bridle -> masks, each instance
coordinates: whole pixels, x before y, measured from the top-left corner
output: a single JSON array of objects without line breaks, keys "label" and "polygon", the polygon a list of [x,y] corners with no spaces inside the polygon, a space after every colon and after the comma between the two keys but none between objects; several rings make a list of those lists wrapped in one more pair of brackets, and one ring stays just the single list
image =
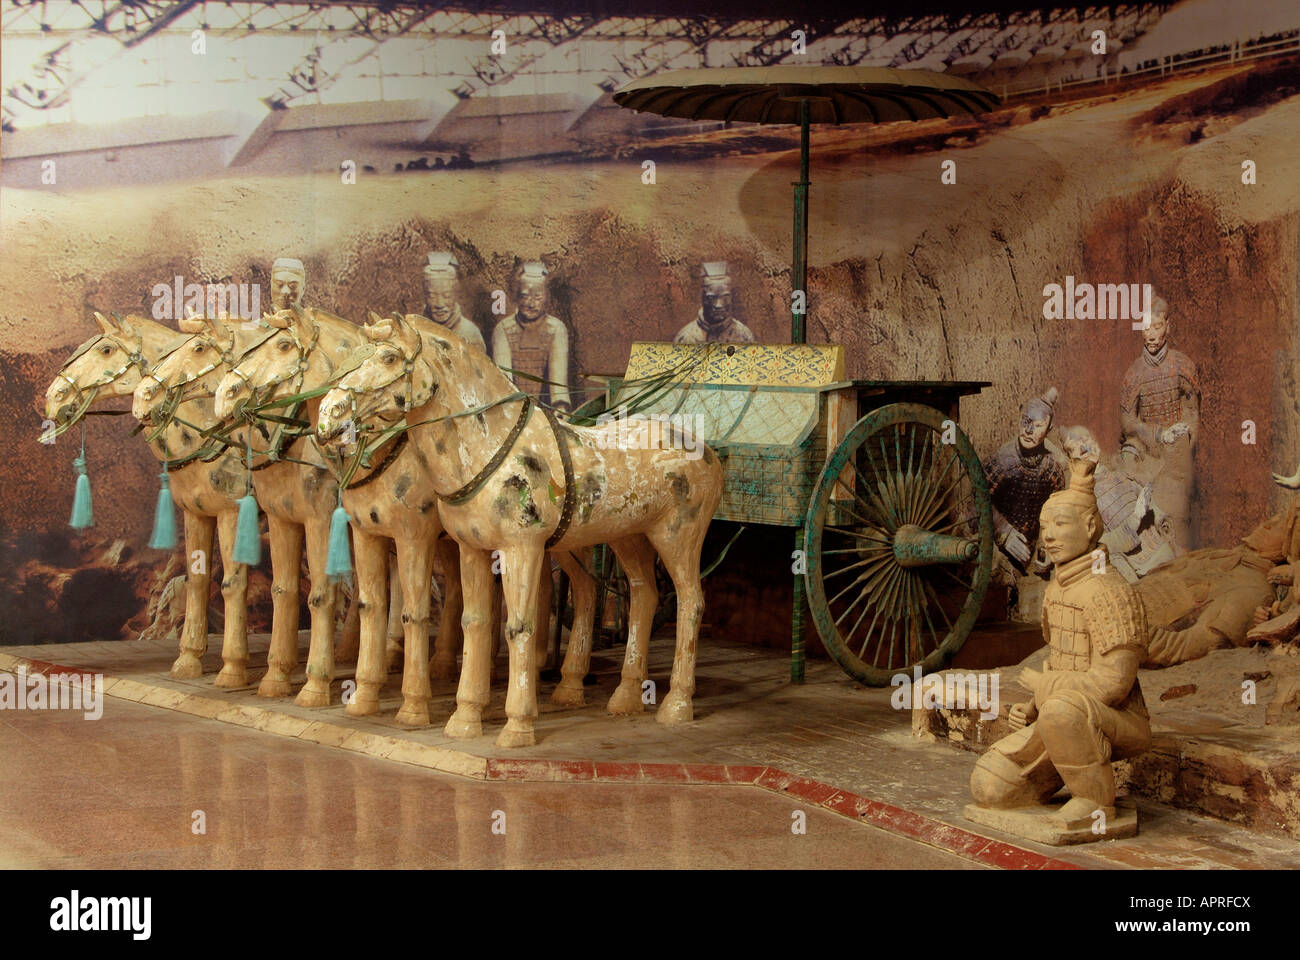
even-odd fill
[{"label": "bridle", "polygon": [[[55,427],[52,436],[59,436],[83,417],[102,389],[118,380],[134,367],[138,368],[143,376],[148,373],[149,364],[144,355],[144,336],[142,332],[139,341],[132,349],[118,338],[101,332],[81,345],[54,376],[69,385],[74,390],[74,412],[64,423]],[[112,344],[126,355],[126,359],[117,369],[106,371],[102,378],[83,387],[64,372],[68,366],[90,350],[102,340]]]},{"label": "bridle", "polygon": [[[231,337],[229,344],[225,346],[208,334],[196,333],[166,353],[146,376],[164,388],[164,399],[159,409],[148,418],[156,426],[145,438],[148,443],[160,441],[166,429],[176,422],[189,427],[202,437],[207,437],[212,441],[182,458],[164,460],[169,469],[175,469],[197,460],[210,462],[229,445],[228,439],[214,432],[216,428],[205,428],[186,420],[178,415],[177,411],[184,402],[202,397],[187,392],[192,386],[225,364],[232,366],[237,361],[234,353],[235,337]],[[155,371],[164,359],[197,342],[205,345],[218,357],[197,371],[185,374],[185,379],[165,384]]]}]

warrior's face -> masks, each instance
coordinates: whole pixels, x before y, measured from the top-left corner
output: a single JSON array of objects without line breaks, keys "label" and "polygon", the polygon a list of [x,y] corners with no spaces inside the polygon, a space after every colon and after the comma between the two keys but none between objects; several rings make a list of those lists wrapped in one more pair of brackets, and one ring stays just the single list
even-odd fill
[{"label": "warrior's face", "polygon": [[1053,563],[1057,565],[1071,561],[1091,551],[1100,536],[1100,524],[1096,511],[1066,502],[1053,503],[1050,498],[1040,512],[1040,527],[1043,546]]},{"label": "warrior's face", "polygon": [[1153,355],[1159,353],[1166,343],[1169,331],[1169,322],[1166,312],[1153,313],[1148,326],[1143,331],[1143,339],[1146,350]]},{"label": "warrior's face", "polygon": [[1051,417],[1037,409],[1027,408],[1022,413],[1018,438],[1021,448],[1027,450],[1037,449],[1042,444],[1051,424]]},{"label": "warrior's face", "polygon": [[731,316],[732,300],[731,284],[726,281],[709,281],[703,285],[701,300],[705,322],[713,327],[723,324]]},{"label": "warrior's face", "polygon": [[277,270],[272,273],[271,283],[272,289],[272,304],[275,311],[291,309],[295,305],[300,306],[303,288],[303,276],[293,271]]},{"label": "warrior's face", "polygon": [[547,309],[549,301],[546,280],[539,278],[524,277],[520,279],[516,287],[517,309],[519,318],[527,322],[532,322],[543,316]]},{"label": "warrior's face", "polygon": [[454,278],[446,276],[430,276],[426,275],[424,279],[424,287],[428,316],[437,323],[445,325],[449,322],[456,304],[456,282]]}]

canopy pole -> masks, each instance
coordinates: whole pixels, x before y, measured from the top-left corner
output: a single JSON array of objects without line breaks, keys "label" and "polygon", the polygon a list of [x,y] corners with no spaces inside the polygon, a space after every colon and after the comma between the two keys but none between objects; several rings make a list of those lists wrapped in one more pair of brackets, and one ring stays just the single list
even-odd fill
[{"label": "canopy pole", "polygon": [[801,133],[800,180],[794,184],[794,209],[792,290],[792,343],[801,344],[806,342],[806,319],[808,299],[807,279],[809,161],[810,102],[806,98],[799,101],[799,112]]}]

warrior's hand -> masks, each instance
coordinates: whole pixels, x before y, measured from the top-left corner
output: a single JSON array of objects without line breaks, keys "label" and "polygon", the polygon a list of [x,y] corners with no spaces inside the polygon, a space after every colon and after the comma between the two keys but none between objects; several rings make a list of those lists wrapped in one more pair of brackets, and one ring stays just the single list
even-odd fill
[{"label": "warrior's hand", "polygon": [[1024,565],[1029,562],[1031,554],[1027,540],[1021,532],[1013,527],[1008,531],[1003,544],[1004,551]]},{"label": "warrior's hand", "polygon": [[1009,724],[1013,730],[1021,729],[1036,719],[1038,711],[1033,701],[1015,704],[1011,706],[1008,715]]},{"label": "warrior's hand", "polygon": [[1292,585],[1294,582],[1294,574],[1293,567],[1289,564],[1282,564],[1275,567],[1268,572],[1267,579],[1269,583],[1277,585]]},{"label": "warrior's hand", "polygon": [[1272,607],[1264,606],[1260,606],[1255,608],[1253,616],[1253,625],[1257,626],[1271,619],[1276,615]]}]

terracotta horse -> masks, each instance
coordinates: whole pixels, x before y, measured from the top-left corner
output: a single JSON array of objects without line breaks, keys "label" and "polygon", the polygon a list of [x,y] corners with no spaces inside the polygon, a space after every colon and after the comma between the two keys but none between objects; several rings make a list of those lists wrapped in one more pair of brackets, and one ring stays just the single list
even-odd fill
[{"label": "terracotta horse", "polygon": [[[539,627],[534,591],[548,548],[560,555],[598,543],[609,543],[627,572],[631,588],[630,631],[621,680],[607,707],[616,714],[641,712],[649,633],[657,599],[653,558],[658,551],[677,589],[677,643],[669,691],[656,715],[665,724],[692,720],[696,647],[704,600],[699,577],[702,542],[722,492],[723,469],[715,454],[702,445],[689,452],[669,428],[666,448],[651,447],[651,421],[620,433],[618,423],[595,429],[562,425],[530,402],[482,352],[444,334],[424,334],[396,314],[387,329],[371,332],[379,348],[323,398],[317,423],[317,438],[330,442],[352,421],[362,434],[389,429],[405,417],[410,440],[428,461],[444,526],[461,546],[465,647],[456,710],[445,727],[448,737],[478,737],[489,693],[491,551],[501,550],[510,658],[507,722],[496,743],[507,748],[535,743],[538,666],[534,635]],[[563,686],[581,685],[590,644],[571,642],[562,668]]]},{"label": "terracotta horse", "polygon": [[[196,549],[211,552],[212,523],[217,527],[222,557],[223,593],[227,598],[222,670],[214,682],[217,687],[239,687],[247,684],[246,568],[231,559],[236,532],[237,500],[246,491],[247,475],[241,451],[199,435],[224,424],[214,411],[215,387],[254,332],[226,318],[186,317],[177,322],[185,341],[146,373],[134,391],[132,413],[142,423],[156,455],[174,457],[168,461],[173,495],[185,518],[188,558]],[[197,677],[201,672],[200,658],[206,650],[206,569],[201,576],[192,570],[187,575],[187,588],[203,592],[193,599],[187,593],[187,613],[179,657],[171,670],[174,678]],[[355,660],[358,622],[356,604],[351,605],[335,652],[338,659]],[[202,602],[200,619],[190,619],[190,601]],[[282,616],[293,598],[288,598],[274,607]],[[297,616],[297,603],[292,601],[293,616]],[[188,546],[195,537],[201,545]]]},{"label": "terracotta horse", "polygon": [[[301,706],[317,707],[329,705],[334,668],[334,615],[340,586],[325,574],[330,516],[337,503],[339,485],[310,438],[247,413],[252,405],[311,390],[329,382],[363,342],[355,325],[322,311],[294,309],[265,317],[257,333],[216,385],[214,412],[221,420],[238,424],[231,434],[236,448],[251,452],[250,472],[257,502],[267,516],[271,550],[274,614],[267,672],[257,691],[263,696],[288,696],[291,675],[297,664],[297,613],[300,561],[305,544],[310,583],[311,636],[305,683],[294,701]],[[278,410],[275,415],[293,417],[295,406]],[[311,416],[318,401],[311,398],[305,405]]]},{"label": "terracotta horse", "polygon": [[[199,436],[206,418],[199,400],[178,404],[176,421],[165,431],[150,439],[149,446],[159,460],[167,463],[172,497],[184,512],[186,575],[185,618],[178,657],[171,670],[173,678],[193,678],[202,674],[201,660],[207,648],[209,595],[214,531],[220,526],[224,576],[222,586],[224,609],[223,668],[214,683],[220,687],[244,686],[247,660],[246,611],[246,571],[227,562],[235,531],[235,500],[243,491],[243,470],[238,457]],[[77,351],[46,392],[46,415],[58,424],[67,424],[99,399],[128,395],[152,381],[149,374],[161,360],[174,358],[188,337],[151,319],[133,315],[111,320],[98,313],[94,314],[101,333]]]},{"label": "terracotta horse", "polygon": [[[417,626],[427,621],[429,600],[428,583],[432,560],[437,559],[448,589],[429,673],[434,679],[455,677],[455,660],[460,637],[461,595],[456,542],[444,536],[437,508],[437,494],[429,462],[404,431],[390,434],[369,449],[369,467],[357,468],[343,494],[343,502],[351,521],[356,558],[358,594],[363,609],[361,650],[358,658],[356,695],[346,710],[353,715],[375,714],[386,672],[381,654],[386,539],[395,541],[402,583],[403,621],[410,626],[399,723],[429,724],[430,686],[417,667],[427,650],[427,635]],[[558,558],[574,585],[576,617],[574,635],[589,636],[594,613],[595,583],[575,559],[565,556]],[[537,600],[541,619],[549,621],[550,569],[541,570]],[[428,319],[412,314],[403,320],[423,335],[442,334],[454,337]],[[362,328],[367,337],[378,329],[389,330],[386,322],[372,312],[372,325]],[[582,703],[583,690],[579,677],[575,703]],[[547,631],[538,631],[538,641],[544,651]],[[333,439],[342,441],[348,431],[344,430]]]}]

